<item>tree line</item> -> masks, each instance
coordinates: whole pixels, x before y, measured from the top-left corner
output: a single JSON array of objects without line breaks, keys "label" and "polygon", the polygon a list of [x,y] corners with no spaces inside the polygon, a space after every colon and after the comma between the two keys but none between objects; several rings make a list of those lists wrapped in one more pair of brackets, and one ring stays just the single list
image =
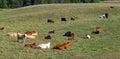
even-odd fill
[{"label": "tree line", "polygon": [[100,1],[102,0],[0,0],[0,8],[15,8],[27,6],[32,5],[41,4],[45,4],[58,3],[95,3]]}]

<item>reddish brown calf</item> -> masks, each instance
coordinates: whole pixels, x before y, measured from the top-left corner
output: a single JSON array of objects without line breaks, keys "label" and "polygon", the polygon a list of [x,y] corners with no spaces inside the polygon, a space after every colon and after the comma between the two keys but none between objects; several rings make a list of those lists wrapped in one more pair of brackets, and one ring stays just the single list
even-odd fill
[{"label": "reddish brown calf", "polygon": [[102,29],[100,27],[96,27],[96,31],[92,32],[95,34],[98,34],[102,32]]},{"label": "reddish brown calf", "polygon": [[69,42],[65,42],[67,43],[59,44],[55,45],[54,48],[57,49],[64,50],[62,49],[66,49],[72,44]]},{"label": "reddish brown calf", "polygon": [[27,31],[29,32],[25,32],[25,34],[30,35],[37,35],[37,32],[35,31]]},{"label": "reddish brown calf", "polygon": [[25,47],[35,48],[36,44],[37,43],[33,43],[29,44],[25,44]]},{"label": "reddish brown calf", "polygon": [[68,40],[74,40],[74,33],[72,33],[72,34],[69,38],[68,36]]}]

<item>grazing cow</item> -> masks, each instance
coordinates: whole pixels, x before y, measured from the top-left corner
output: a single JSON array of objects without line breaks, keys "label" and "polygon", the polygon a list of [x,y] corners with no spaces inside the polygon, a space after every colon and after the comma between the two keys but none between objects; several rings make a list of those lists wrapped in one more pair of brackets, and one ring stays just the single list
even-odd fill
[{"label": "grazing cow", "polygon": [[61,21],[67,21],[66,18],[61,18]]},{"label": "grazing cow", "polygon": [[51,39],[51,36],[49,34],[44,37],[46,39]]},{"label": "grazing cow", "polygon": [[24,33],[28,35],[32,35],[35,36],[39,34],[35,31],[28,31]]},{"label": "grazing cow", "polygon": [[11,32],[6,34],[8,35],[6,36],[17,37],[17,34],[19,33],[15,32]]},{"label": "grazing cow", "polygon": [[61,50],[66,49],[72,44],[69,42],[65,42],[67,43],[59,44],[55,45],[54,48],[55,49],[60,49]]},{"label": "grazing cow", "polygon": [[54,30],[50,30],[49,33],[54,33],[56,31]]},{"label": "grazing cow", "polygon": [[90,39],[92,37],[88,34],[86,34],[84,38]]},{"label": "grazing cow", "polygon": [[26,38],[26,34],[17,33],[17,42],[19,42],[19,40],[24,40],[24,42]]},{"label": "grazing cow", "polygon": [[69,31],[67,32],[62,36],[72,36],[73,34],[73,33]]},{"label": "grazing cow", "polygon": [[29,44],[25,44],[25,47],[35,48],[36,44],[37,43],[33,43]]},{"label": "grazing cow", "polygon": [[107,13],[105,13],[105,14],[99,17],[100,18],[108,18],[109,14]]},{"label": "grazing cow", "polygon": [[96,31],[92,32],[95,34],[98,34],[102,32],[102,29],[100,27],[96,27]]},{"label": "grazing cow", "polygon": [[49,42],[47,43],[43,43],[36,46],[36,48],[47,49],[45,48],[50,48],[50,44],[52,43]]},{"label": "grazing cow", "polygon": [[55,22],[51,19],[48,19],[47,22],[49,23],[53,23]]},{"label": "grazing cow", "polygon": [[0,30],[4,30],[4,27],[1,27]]},{"label": "grazing cow", "polygon": [[74,40],[74,32],[69,38],[68,36],[68,40]]}]

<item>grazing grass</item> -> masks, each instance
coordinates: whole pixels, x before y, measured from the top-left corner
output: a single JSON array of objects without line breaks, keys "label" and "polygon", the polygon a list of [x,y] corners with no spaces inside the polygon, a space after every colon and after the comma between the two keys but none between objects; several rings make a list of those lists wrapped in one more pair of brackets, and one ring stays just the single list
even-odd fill
[{"label": "grazing grass", "polygon": [[[96,3],[92,4],[86,3],[88,4],[46,4],[31,6],[14,9],[3,10],[5,9],[0,9],[0,27],[5,27],[5,29],[0,31],[0,59],[120,59],[120,27],[119,29],[120,23],[119,25],[120,19],[120,4],[116,3]],[[35,39],[27,40],[26,39],[25,43],[23,41],[19,42],[16,42],[16,37],[10,37],[6,36],[6,33],[11,32],[18,32],[23,33],[27,31],[31,31],[33,30],[39,32]],[[48,42],[50,41],[51,43],[51,48],[49,49],[35,49],[24,47],[24,44],[29,43],[33,43],[34,42],[38,44]],[[71,42],[72,45],[69,48],[65,50],[58,50],[52,49],[54,45],[59,43],[63,43],[65,42]],[[71,31],[71,32],[75,33],[75,39],[76,40],[72,41],[67,40],[67,37],[63,37],[62,35],[67,31]],[[44,37],[48,32],[48,31],[52,29],[56,30],[54,34],[50,34],[52,35],[52,39],[50,40],[45,40]],[[103,29],[102,33],[101,33],[97,35],[91,34],[92,30],[93,32],[97,26],[99,26]],[[100,19],[97,17],[105,13],[109,13],[109,16],[111,16],[107,19]],[[86,34],[90,34],[91,35],[91,39],[85,39],[82,37]],[[56,22],[54,23],[47,23],[47,19],[50,18],[54,20]],[[74,21],[71,21],[69,17],[76,16],[79,18]],[[68,21],[66,22],[61,22],[60,19],[62,17],[66,17]],[[110,8],[110,6],[114,6],[114,8]]]}]

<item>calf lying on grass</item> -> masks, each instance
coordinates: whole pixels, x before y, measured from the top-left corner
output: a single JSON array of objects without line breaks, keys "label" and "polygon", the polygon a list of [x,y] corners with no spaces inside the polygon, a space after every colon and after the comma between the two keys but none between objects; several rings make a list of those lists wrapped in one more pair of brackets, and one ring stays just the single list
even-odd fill
[{"label": "calf lying on grass", "polygon": [[55,30],[50,30],[49,33],[55,33]]},{"label": "calf lying on grass", "polygon": [[73,33],[69,31],[67,32],[62,36],[68,36],[68,37],[73,35]]},{"label": "calf lying on grass", "polygon": [[110,8],[114,8],[114,6],[110,6]]},{"label": "calf lying on grass", "polygon": [[47,49],[45,48],[50,48],[50,44],[52,43],[49,42],[47,43],[43,43],[36,46],[36,48]]},{"label": "calf lying on grass", "polygon": [[18,32],[11,32],[6,34],[8,35],[6,36],[17,37]]},{"label": "calf lying on grass", "polygon": [[74,16],[69,19],[71,20],[75,20],[79,17],[76,16]]},{"label": "calf lying on grass", "polygon": [[90,39],[92,37],[88,34],[87,34],[83,37],[86,39]]},{"label": "calf lying on grass", "polygon": [[69,38],[68,36],[68,40],[75,40],[74,37],[74,33],[72,33],[72,34]]},{"label": "calf lying on grass", "polygon": [[101,18],[108,18],[109,14],[107,13],[104,14],[98,17]]},{"label": "calf lying on grass", "polygon": [[49,23],[53,23],[55,22],[51,19],[48,19],[47,22]]},{"label": "calf lying on grass", "polygon": [[35,36],[31,35],[25,35],[26,37],[26,39],[35,39]]},{"label": "calf lying on grass", "polygon": [[28,35],[32,35],[35,36],[39,34],[35,31],[28,31],[24,33]]},{"label": "calf lying on grass", "polygon": [[65,42],[67,43],[59,44],[55,45],[54,48],[55,49],[64,50],[62,49],[66,49],[72,44],[69,42]]},{"label": "calf lying on grass", "polygon": [[91,33],[98,34],[102,32],[102,29],[99,27],[96,27],[96,31],[95,31]]},{"label": "calf lying on grass", "polygon": [[51,36],[48,34],[43,38],[47,39],[51,39]]},{"label": "calf lying on grass", "polygon": [[4,27],[1,27],[0,30],[4,30]]},{"label": "calf lying on grass", "polygon": [[61,20],[62,21],[67,21],[66,18],[62,17]]},{"label": "calf lying on grass", "polygon": [[25,44],[25,47],[35,48],[36,44],[37,43],[33,43],[29,44]]}]

